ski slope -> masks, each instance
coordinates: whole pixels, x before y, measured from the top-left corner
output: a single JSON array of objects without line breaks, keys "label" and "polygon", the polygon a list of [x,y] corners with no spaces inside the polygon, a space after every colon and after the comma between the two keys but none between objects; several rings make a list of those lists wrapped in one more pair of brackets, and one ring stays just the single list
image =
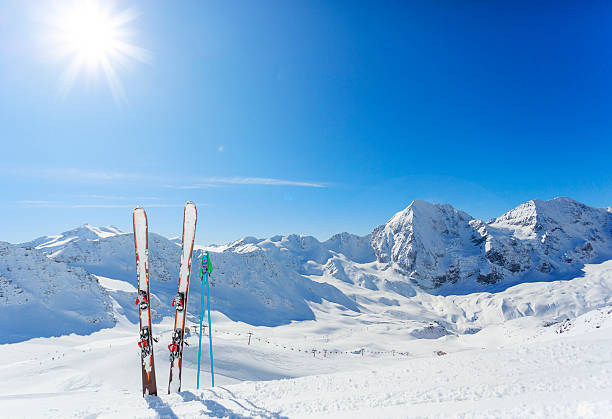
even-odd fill
[{"label": "ski slope", "polygon": [[485,224],[450,206],[416,201],[365,237],[341,233],[324,242],[308,236],[246,237],[223,246],[196,246],[192,256],[198,262],[204,250],[209,250],[215,268],[211,286],[216,388],[208,388],[208,346],[203,347],[202,389],[196,390],[197,330],[201,284],[192,280],[186,318],[186,344],[184,348],[182,392],[166,396],[169,366],[167,344],[171,339],[175,313],[170,304],[176,294],[181,250],[176,241],[149,233],[150,301],[159,397],[141,397],[142,385],[139,372],[137,285],[133,235],[111,227],[85,226],[18,245],[0,242],[0,412],[3,417],[353,417],[610,417],[612,395],[612,319],[612,208],[592,208],[564,197],[549,201],[530,201]]},{"label": "ski slope", "polygon": [[[187,337],[183,370],[183,392],[166,396],[163,385],[167,380],[167,352],[161,343],[156,346],[160,397],[141,397],[139,349],[135,345],[137,326],[121,314],[121,305],[113,301],[117,325],[85,336],[75,335],[34,339],[0,346],[0,406],[5,417],[259,417],[264,418],[369,417],[607,417],[612,410],[612,303],[608,302],[570,318],[559,319],[552,311],[489,323],[475,334],[449,334],[434,338],[414,338],[377,324],[368,317],[347,321],[327,303],[312,305],[319,319],[275,327],[257,327],[234,321],[215,311],[213,321],[215,350],[216,388],[195,389],[195,372],[197,360],[197,333]],[[589,287],[599,277],[612,283],[612,261],[588,266],[584,276],[569,281],[578,300],[587,298]],[[524,287],[531,287],[530,294],[551,284],[532,283],[510,288],[500,298],[520,298]],[[167,317],[153,328],[162,344],[169,340],[173,318]],[[475,296],[453,296],[466,304]],[[209,384],[210,376],[204,370],[200,382]],[[381,353],[383,348],[398,348],[398,353]],[[117,289],[117,282],[105,280],[101,283]],[[365,347],[364,356],[353,349]],[[252,332],[251,345],[247,344],[248,332]]]}]

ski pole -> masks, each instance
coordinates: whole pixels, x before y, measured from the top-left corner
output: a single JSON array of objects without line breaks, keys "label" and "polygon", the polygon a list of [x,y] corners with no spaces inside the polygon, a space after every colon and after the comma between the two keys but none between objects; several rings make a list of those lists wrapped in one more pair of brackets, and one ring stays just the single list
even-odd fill
[{"label": "ski pole", "polygon": [[[208,312],[209,334],[210,360],[211,362],[211,373],[212,387],[214,387],[214,378],[213,359],[212,336],[211,314],[210,313],[210,301],[209,282],[208,280],[209,274],[208,270],[205,276],[207,292],[207,308]],[[207,251],[207,258],[209,256]],[[210,266],[211,270],[212,272],[212,266]]]},{"label": "ski pole", "polygon": [[197,378],[197,384],[196,388],[199,389],[200,366],[201,354],[202,327],[204,304],[204,292],[203,294],[204,288],[203,276],[204,266],[204,260],[205,256],[203,254],[202,259],[200,274],[200,278],[202,286],[201,293],[201,306],[200,319],[199,340],[198,355]]}]

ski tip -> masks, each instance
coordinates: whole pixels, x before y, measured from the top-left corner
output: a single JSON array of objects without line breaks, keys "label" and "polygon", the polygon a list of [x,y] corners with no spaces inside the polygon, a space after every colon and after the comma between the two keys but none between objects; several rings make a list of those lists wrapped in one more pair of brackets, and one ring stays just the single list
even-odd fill
[{"label": "ski tip", "polygon": [[140,206],[136,206],[133,211],[134,212],[140,211],[144,211],[144,209]]},{"label": "ski tip", "polygon": [[190,205],[195,206],[195,203],[191,201],[186,201],[186,202],[185,206],[189,206]]}]

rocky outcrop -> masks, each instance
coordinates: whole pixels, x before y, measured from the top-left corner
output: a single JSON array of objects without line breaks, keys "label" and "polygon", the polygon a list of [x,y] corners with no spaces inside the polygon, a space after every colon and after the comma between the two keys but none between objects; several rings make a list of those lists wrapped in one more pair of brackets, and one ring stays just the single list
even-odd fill
[{"label": "rocky outcrop", "polygon": [[379,261],[394,266],[423,287],[433,289],[458,283],[494,284],[507,279],[518,279],[527,275],[543,275],[576,271],[586,263],[612,257],[612,212],[608,209],[590,207],[568,198],[557,198],[549,201],[534,200],[523,204],[501,216],[486,223],[448,205],[432,204],[422,201],[414,201],[404,210],[394,215],[387,223],[376,228],[371,236],[371,244]]}]

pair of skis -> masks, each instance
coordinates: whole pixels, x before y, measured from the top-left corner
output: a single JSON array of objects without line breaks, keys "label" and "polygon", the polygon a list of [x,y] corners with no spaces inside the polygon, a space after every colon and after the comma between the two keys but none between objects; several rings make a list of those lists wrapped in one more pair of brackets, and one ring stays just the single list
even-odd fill
[{"label": "pair of skis", "polygon": [[[138,296],[136,302],[139,306],[140,328],[140,340],[138,344],[141,350],[143,394],[157,395],[157,390],[153,349],[153,341],[151,328],[148,257],[148,227],[146,214],[143,208],[137,207],[133,213],[135,247],[136,253],[138,284]],[[188,292],[197,217],[196,205],[189,201],[185,204],[183,226],[182,250],[180,264],[178,292],[172,303],[176,310],[172,341],[169,346],[171,363],[169,379],[168,394],[173,390],[178,392],[181,388],[181,379],[185,321]]]}]

